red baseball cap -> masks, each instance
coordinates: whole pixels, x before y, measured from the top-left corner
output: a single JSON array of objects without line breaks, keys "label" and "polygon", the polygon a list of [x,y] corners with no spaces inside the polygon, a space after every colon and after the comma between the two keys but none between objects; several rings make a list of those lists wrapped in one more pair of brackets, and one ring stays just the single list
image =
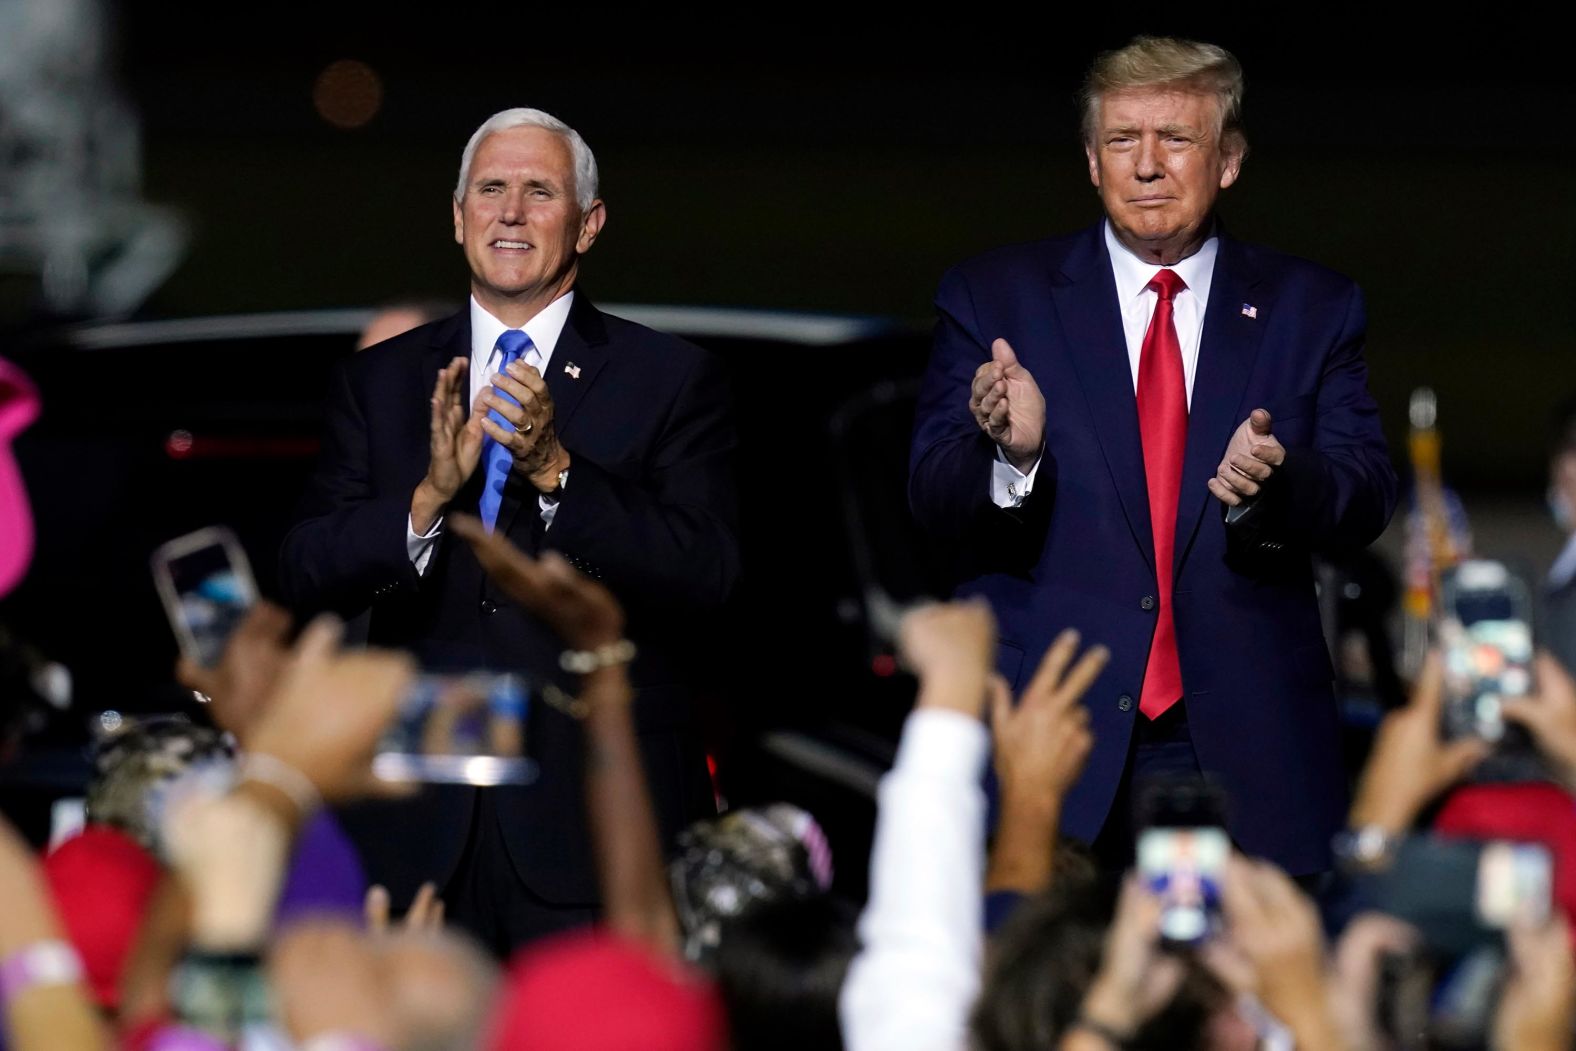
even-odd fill
[{"label": "red baseball cap", "polygon": [[23,481],[10,447],[14,438],[37,418],[40,407],[36,389],[19,368],[0,358],[0,596],[4,596],[21,580],[31,560],[34,538],[32,521]]},{"label": "red baseball cap", "polygon": [[643,946],[605,932],[589,931],[553,937],[523,951],[515,960],[502,993],[485,1047],[490,1051],[724,1051],[727,1045],[725,1017],[719,998],[707,980],[678,960],[661,956]]},{"label": "red baseball cap", "polygon": [[55,848],[42,862],[44,875],[62,922],[81,959],[96,1003],[111,1010],[118,1006],[120,977],[162,870],[157,860],[130,836],[107,826],[91,825]]}]

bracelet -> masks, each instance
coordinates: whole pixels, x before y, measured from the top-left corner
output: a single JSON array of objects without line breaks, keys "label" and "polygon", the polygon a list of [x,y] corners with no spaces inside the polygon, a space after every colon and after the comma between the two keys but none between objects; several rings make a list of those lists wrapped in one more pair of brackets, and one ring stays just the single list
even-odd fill
[{"label": "bracelet", "polygon": [[81,981],[84,972],[79,954],[70,942],[60,939],[44,939],[27,945],[9,955],[0,964],[0,1003],[8,1003],[25,991],[36,986],[67,985]]},{"label": "bracelet", "polygon": [[323,806],[323,799],[313,782],[298,769],[270,754],[258,752],[248,752],[242,756],[238,764],[239,781],[252,781],[274,787],[291,800],[301,818],[306,818]]},{"label": "bracelet", "polygon": [[1128,1046],[1131,1037],[1123,1035],[1104,1023],[1094,1020],[1081,1012],[1070,1025],[1068,1029],[1081,1029],[1099,1038],[1112,1047],[1120,1051]]},{"label": "bracelet", "polygon": [[635,644],[626,638],[599,646],[592,650],[566,650],[560,654],[559,661],[561,668],[570,673],[585,674],[632,661],[636,654]]}]

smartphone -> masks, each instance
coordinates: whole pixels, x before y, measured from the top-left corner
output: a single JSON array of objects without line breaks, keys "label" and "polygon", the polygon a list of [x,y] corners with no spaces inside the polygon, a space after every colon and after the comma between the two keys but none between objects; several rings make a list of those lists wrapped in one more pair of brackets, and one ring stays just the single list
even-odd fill
[{"label": "smartphone", "polygon": [[1516,922],[1538,924],[1546,921],[1551,911],[1553,870],[1550,852],[1542,844],[1505,841],[1477,841],[1413,835],[1400,845],[1388,870],[1369,878],[1376,906],[1417,928],[1428,948],[1447,958],[1462,957],[1479,946],[1497,941],[1499,931]]},{"label": "smartphone", "polygon": [[233,531],[217,526],[201,529],[165,543],[153,552],[151,566],[155,585],[183,655],[202,666],[217,665],[230,636],[256,600],[257,590],[245,553]]},{"label": "smartphone", "polygon": [[1444,734],[1450,738],[1477,737],[1497,745],[1507,739],[1510,728],[1503,715],[1503,700],[1527,695],[1532,686],[1532,603],[1528,586],[1500,562],[1471,559],[1446,572],[1441,581],[1441,616],[1438,628],[1445,668]]},{"label": "smartphone", "polygon": [[526,754],[526,726],[534,687],[523,675],[475,671],[459,675],[422,674],[403,698],[398,715],[382,739],[373,761],[374,776],[392,783],[428,783],[488,786],[506,784],[523,785],[536,781],[538,764]]},{"label": "smartphone", "polygon": [[1218,787],[1189,781],[1153,783],[1145,789],[1141,813],[1144,827],[1137,842],[1137,864],[1140,880],[1161,902],[1159,925],[1162,941],[1174,947],[1197,946],[1220,928],[1221,893],[1231,844],[1225,829],[1225,797]]}]

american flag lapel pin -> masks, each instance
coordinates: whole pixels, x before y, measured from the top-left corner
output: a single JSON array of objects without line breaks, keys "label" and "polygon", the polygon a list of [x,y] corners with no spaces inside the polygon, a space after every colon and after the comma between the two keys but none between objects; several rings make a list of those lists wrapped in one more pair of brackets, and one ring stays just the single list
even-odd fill
[{"label": "american flag lapel pin", "polygon": [[565,364],[564,371],[573,379],[579,380],[581,372],[581,367],[571,362]]},{"label": "american flag lapel pin", "polygon": [[1241,309],[1241,315],[1251,319],[1256,319],[1258,314],[1257,307],[1251,304],[1243,303]]}]

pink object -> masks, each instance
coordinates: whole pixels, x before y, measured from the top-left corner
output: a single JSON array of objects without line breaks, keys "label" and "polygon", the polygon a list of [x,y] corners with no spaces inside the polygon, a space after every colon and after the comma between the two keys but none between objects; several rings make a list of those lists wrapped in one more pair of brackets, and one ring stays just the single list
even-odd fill
[{"label": "pink object", "polygon": [[665,958],[640,945],[601,931],[561,935],[538,943],[520,954],[503,989],[490,1037],[484,1045],[491,1051],[723,1051],[727,1044],[725,1019],[720,1001],[710,984],[680,961]]},{"label": "pink object", "polygon": [[22,478],[10,448],[14,438],[38,417],[39,399],[31,381],[15,366],[0,358],[0,597],[9,593],[23,577],[32,557],[34,541],[33,524]]},{"label": "pink object", "polygon": [[157,860],[129,836],[106,826],[91,825],[75,836],[64,841],[42,861],[43,873],[66,933],[80,954],[94,1000],[110,1010],[119,1005],[119,982],[147,907],[158,884],[162,870]]}]

